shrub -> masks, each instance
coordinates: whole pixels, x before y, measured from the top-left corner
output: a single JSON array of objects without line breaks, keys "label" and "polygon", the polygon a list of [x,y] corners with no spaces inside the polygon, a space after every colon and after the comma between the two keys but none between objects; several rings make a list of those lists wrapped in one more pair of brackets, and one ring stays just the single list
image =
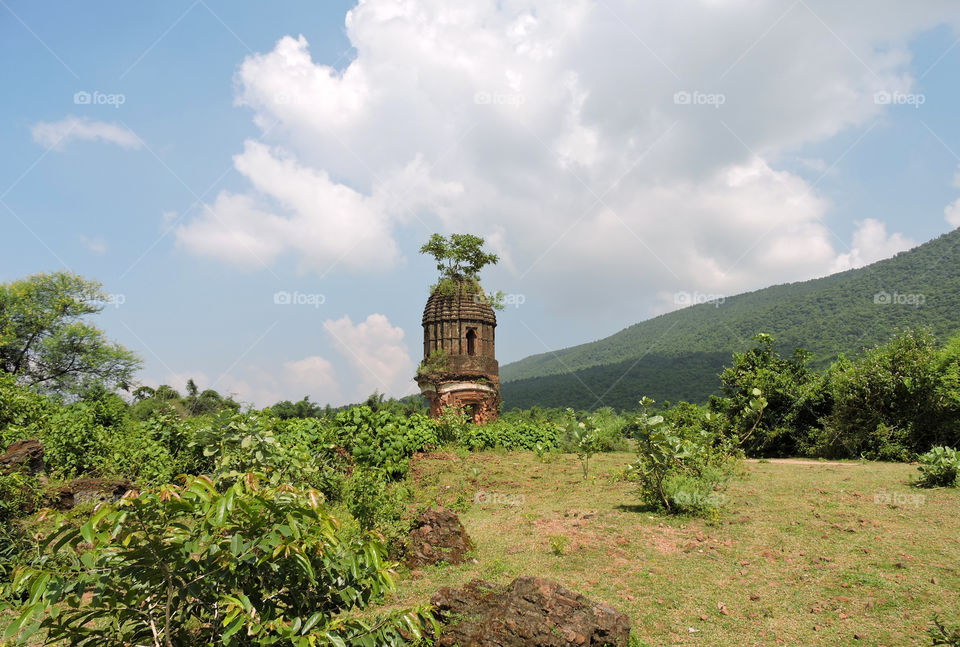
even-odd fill
[{"label": "shrub", "polygon": [[[237,646],[277,644],[399,645],[408,643],[401,630],[414,639],[431,619],[426,610],[399,611],[369,623],[352,614],[395,587],[389,564],[384,561],[384,546],[369,534],[348,541],[320,501],[319,493],[286,485],[260,487],[252,474],[230,484],[222,494],[207,477],[188,478],[183,486],[168,485],[103,507],[80,528],[62,527],[43,541],[45,555],[34,564],[17,570],[11,588],[28,593],[6,632],[23,642],[38,630],[46,633],[46,640],[117,647],[134,644],[159,646],[213,644]],[[53,558],[59,554],[68,558],[67,567],[57,568]]]},{"label": "shrub", "polygon": [[653,401],[645,397],[641,401],[642,411],[637,420],[639,430],[637,459],[631,467],[632,478],[638,483],[641,498],[647,505],[674,513],[684,512],[702,514],[714,511],[725,503],[725,498],[719,494],[734,471],[738,462],[738,450],[702,429],[695,438],[684,438],[659,415],[651,416],[648,410]]},{"label": "shrub", "polygon": [[410,457],[416,452],[439,444],[437,426],[427,417],[418,412],[406,417],[385,409],[374,412],[370,406],[358,406],[339,412],[335,418],[337,445],[349,451],[357,464],[383,469],[387,476],[392,479],[402,478],[407,472]]},{"label": "shrub", "polygon": [[957,487],[960,483],[957,478],[960,473],[960,452],[954,449],[940,446],[932,449],[919,457],[919,464],[920,478],[918,484],[922,487]]},{"label": "shrub", "polygon": [[10,524],[13,520],[31,513],[39,506],[42,497],[40,484],[35,478],[29,475],[14,471],[9,473],[0,473],[0,524],[5,525]]},{"label": "shrub", "polygon": [[829,449],[833,455],[865,456],[869,458],[898,458],[927,451],[931,446],[955,444],[958,439],[958,384],[956,344],[952,344],[942,351],[938,350],[933,336],[926,332],[905,331],[884,345],[868,350],[863,357],[855,362],[841,358],[831,368],[829,381],[834,403],[833,411],[826,420],[835,440]]}]

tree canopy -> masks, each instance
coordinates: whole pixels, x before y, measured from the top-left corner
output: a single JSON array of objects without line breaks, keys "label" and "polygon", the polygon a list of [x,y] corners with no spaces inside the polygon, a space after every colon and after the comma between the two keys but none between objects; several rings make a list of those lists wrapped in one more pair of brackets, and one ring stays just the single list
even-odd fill
[{"label": "tree canopy", "polygon": [[437,268],[441,273],[441,278],[459,282],[471,280],[478,280],[479,271],[487,265],[496,264],[499,260],[499,256],[483,251],[484,239],[478,236],[470,234],[451,234],[448,238],[436,233],[419,250],[421,254],[431,254],[437,262]]},{"label": "tree canopy", "polygon": [[0,284],[0,370],[14,376],[18,382],[46,392],[77,395],[95,384],[126,389],[143,363],[135,354],[122,346],[108,340],[102,330],[83,320],[87,316],[101,312],[108,298],[100,284],[63,271],[31,275],[24,279]]}]

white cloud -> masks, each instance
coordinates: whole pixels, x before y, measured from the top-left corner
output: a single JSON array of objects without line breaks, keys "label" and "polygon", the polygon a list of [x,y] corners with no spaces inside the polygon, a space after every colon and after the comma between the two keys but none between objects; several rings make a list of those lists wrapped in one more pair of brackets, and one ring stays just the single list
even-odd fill
[{"label": "white cloud", "polygon": [[307,395],[313,402],[324,404],[330,403],[337,405],[345,403],[336,378],[336,370],[332,363],[320,356],[311,356],[302,359],[284,362],[278,371],[253,364],[235,367],[229,374],[223,374],[212,380],[204,371],[169,373],[160,381],[145,378],[144,383],[155,387],[161,382],[172,386],[184,395],[187,380],[193,378],[201,392],[206,389],[213,388],[223,395],[231,395],[240,401],[261,408],[283,400],[298,400]]},{"label": "white cloud", "polygon": [[141,140],[133,133],[125,127],[119,124],[92,120],[86,117],[76,117],[71,115],[58,122],[38,122],[31,127],[31,133],[34,141],[48,148],[59,150],[64,149],[68,143],[75,140],[84,141],[95,141],[99,140],[116,144],[126,149],[139,149],[142,145]]},{"label": "white cloud", "polygon": [[282,253],[294,252],[303,267],[325,273],[339,266],[359,272],[393,267],[399,257],[399,251],[393,239],[391,216],[404,220],[428,204],[437,204],[456,196],[461,190],[457,184],[434,181],[418,156],[408,164],[384,175],[370,195],[365,195],[345,185],[332,181],[327,172],[303,166],[279,148],[271,149],[260,142],[246,141],[243,153],[234,157],[234,164],[257,191],[253,194],[233,194],[223,190],[212,205],[206,205],[200,217],[176,229],[178,243],[194,252],[241,264],[255,260],[268,264]]},{"label": "white cloud", "polygon": [[904,251],[916,246],[916,242],[897,233],[888,236],[885,223],[870,218],[857,223],[858,227],[853,237],[853,244],[849,252],[838,257],[834,265],[834,271],[842,271],[863,266],[894,255],[899,252]]},{"label": "white cloud", "polygon": [[[200,389],[213,388],[223,394],[233,394],[241,401],[260,407],[268,406],[282,400],[298,400],[308,395],[314,403],[339,405],[361,401],[376,390],[391,397],[402,397],[418,391],[412,377],[416,369],[404,341],[403,328],[393,326],[385,315],[374,313],[355,325],[349,316],[324,321],[323,327],[345,363],[338,367],[322,356],[316,355],[284,362],[279,368],[252,364],[238,366],[212,380],[202,371],[169,374],[162,380],[183,392],[187,378],[193,377]],[[155,386],[155,381],[146,378],[145,383]]]},{"label": "white cloud", "polygon": [[960,199],[957,199],[945,208],[945,218],[950,225],[955,228],[960,226]]},{"label": "white cloud", "polygon": [[[772,0],[744,3],[572,2],[470,2],[367,0],[348,12],[345,25],[357,57],[342,71],[313,61],[305,37],[283,37],[271,51],[247,57],[236,74],[236,102],[251,109],[269,144],[248,142],[234,163],[252,186],[248,194],[221,194],[209,209],[177,230],[178,241],[193,252],[246,263],[252,252],[266,263],[292,253],[303,267],[325,273],[333,266],[355,271],[391,268],[401,260],[394,233],[419,218],[431,229],[475,232],[489,237],[507,262],[491,274],[540,295],[553,311],[593,317],[599,309],[621,308],[637,317],[655,306],[658,292],[684,289],[729,294],[777,282],[804,279],[868,262],[913,244],[872,219],[862,222],[848,252],[826,226],[830,206],[805,179],[772,167],[804,146],[881,120],[887,108],[873,100],[876,92],[912,91],[910,39],[942,22],[960,23],[951,1],[933,0],[916,7],[897,3],[811,1],[788,6]],[[808,169],[830,169],[834,160],[805,160]],[[723,97],[721,105],[697,103],[696,96]],[[691,102],[674,101],[677,92],[690,92]],[[630,299],[610,300],[610,293],[630,294]]]},{"label": "white cloud", "polygon": [[355,401],[364,398],[376,390],[391,396],[401,397],[417,391],[412,379],[415,366],[403,341],[404,333],[402,328],[392,326],[386,316],[374,313],[368,316],[365,321],[354,324],[349,316],[324,322],[324,328],[335,341],[338,350],[352,367],[357,378],[357,385],[353,392]]},{"label": "white cloud", "polygon": [[98,255],[103,255],[107,250],[107,243],[102,237],[98,236],[91,238],[81,234],[79,238],[82,244],[92,253]]}]

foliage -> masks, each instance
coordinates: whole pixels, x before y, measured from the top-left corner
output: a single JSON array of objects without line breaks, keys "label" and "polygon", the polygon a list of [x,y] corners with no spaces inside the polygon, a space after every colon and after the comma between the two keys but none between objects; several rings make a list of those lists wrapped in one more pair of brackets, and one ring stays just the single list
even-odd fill
[{"label": "foliage", "polygon": [[484,239],[471,234],[451,234],[448,238],[435,233],[419,250],[421,254],[428,254],[433,256],[437,263],[437,270],[441,272],[442,277],[458,282],[466,280],[476,280],[481,269],[487,265],[496,264],[499,260],[497,255],[483,252]]},{"label": "foliage", "polygon": [[918,485],[922,487],[960,487],[960,454],[956,449],[938,446],[918,457],[920,477]]},{"label": "foliage", "polygon": [[318,418],[324,415],[325,411],[319,404],[311,402],[307,395],[303,399],[293,403],[288,400],[279,402],[270,407],[272,413],[281,419],[300,418]]},{"label": "foliage", "polygon": [[560,535],[550,537],[549,542],[552,555],[559,557],[564,555],[566,548],[570,541],[568,537]]},{"label": "foliage", "polygon": [[169,385],[160,385],[156,390],[142,385],[133,391],[135,402],[130,408],[130,415],[133,419],[145,421],[157,414],[175,415],[184,418],[194,416],[211,415],[224,411],[238,412],[241,406],[230,397],[224,397],[212,388],[200,392],[193,380],[189,379],[187,383],[187,395],[183,396]]},{"label": "foliage", "polygon": [[[317,492],[287,485],[262,486],[249,474],[221,492],[206,477],[188,478],[183,486],[170,485],[104,506],[79,529],[66,524],[44,539],[45,556],[33,565],[17,569],[12,588],[28,593],[5,634],[23,641],[38,630],[46,631],[48,641],[64,640],[71,644],[124,645],[263,645],[280,643],[298,645],[405,645],[402,630],[417,638],[430,618],[425,610],[399,611],[371,623],[359,620],[350,611],[364,608],[395,586],[383,546],[371,535],[345,540],[336,521],[323,506]],[[51,558],[60,555],[70,559],[64,569]]]},{"label": "foliage", "polygon": [[32,512],[38,507],[41,501],[41,487],[36,478],[28,474],[14,471],[8,473],[0,472],[0,524],[5,525],[10,524],[16,519]]},{"label": "foliage", "polygon": [[337,435],[337,445],[347,450],[358,465],[381,468],[390,479],[400,478],[406,474],[410,457],[416,452],[439,444],[437,429],[432,420],[421,414],[414,413],[409,417],[404,417],[387,410],[373,411],[369,406],[358,406],[338,413],[335,418],[335,427]]},{"label": "foliage", "polygon": [[84,321],[84,317],[100,312],[109,298],[100,284],[68,272],[56,272],[49,274],[35,274],[21,280],[0,284],[0,371],[14,375],[20,383],[51,393],[78,395],[97,383],[126,389],[142,362],[130,351],[108,340],[100,329]]},{"label": "foliage", "polygon": [[[539,406],[593,409],[606,404],[620,410],[634,409],[637,393],[644,392],[661,401],[685,400],[702,404],[721,391],[716,376],[728,364],[732,353],[750,349],[750,336],[761,330],[774,335],[778,352],[789,354],[794,348],[803,347],[811,353],[810,370],[824,371],[841,353],[854,360],[868,347],[885,342],[902,329],[925,326],[943,340],[960,330],[960,232],[954,231],[916,248],[867,267],[809,281],[778,285],[725,299],[722,303],[702,303],[640,322],[602,340],[531,356],[501,367],[502,392],[506,408]],[[924,296],[923,304],[892,303],[892,294]],[[753,384],[772,397],[773,391],[760,384]]]},{"label": "foliage", "polygon": [[696,514],[709,514],[724,504],[725,500],[719,493],[731,475],[737,463],[737,451],[722,440],[699,428],[693,437],[686,437],[667,423],[662,415],[650,415],[649,408],[655,403],[646,397],[641,400],[641,413],[638,417],[638,448],[636,461],[630,468],[637,482],[642,500],[648,505],[671,512],[690,512]]},{"label": "foliage", "polygon": [[380,469],[368,467],[361,467],[356,469],[344,485],[344,498],[348,510],[357,521],[361,529],[365,531],[375,530],[385,537],[388,546],[399,546],[409,533],[409,522],[403,519],[410,493],[403,483],[391,483]]},{"label": "foliage", "polygon": [[[755,336],[756,346],[746,352],[733,354],[733,364],[719,375],[725,398],[711,401],[712,410],[725,414],[732,423],[731,434],[740,438],[746,454],[756,456],[795,456],[798,452],[798,439],[811,427],[817,427],[820,418],[827,412],[827,402],[817,377],[807,366],[811,355],[801,348],[796,349],[789,359],[781,357],[774,346],[774,337],[762,333]],[[740,415],[747,408],[756,409],[753,405],[758,403],[756,389],[762,392],[766,404],[761,415]]]},{"label": "foliage", "polygon": [[27,437],[29,433],[23,430],[32,424],[42,424],[58,405],[47,398],[17,384],[13,376],[0,372],[0,450],[5,449],[10,443]]},{"label": "foliage", "polygon": [[929,636],[932,640],[932,645],[937,646],[960,647],[960,625],[948,625],[939,616],[934,616],[931,622],[932,625],[928,631]]},{"label": "foliage", "polygon": [[205,462],[204,471],[212,475],[215,481],[229,483],[250,472],[262,473],[272,483],[293,482],[315,486],[324,481],[324,456],[315,456],[302,444],[282,444],[275,431],[276,419],[261,413],[237,414],[224,411],[198,430],[189,446],[201,450]]},{"label": "foliage", "polygon": [[549,421],[538,421],[526,420],[516,417],[505,417],[483,425],[465,425],[458,442],[469,450],[503,449],[508,451],[527,450],[536,450],[538,446],[545,452],[560,446],[563,429],[559,424]]},{"label": "foliage", "polygon": [[599,435],[596,429],[587,429],[586,423],[580,422],[577,428],[573,430],[572,435],[578,458],[581,463],[584,480],[589,476],[589,460],[600,448]]},{"label": "foliage", "polygon": [[890,460],[907,460],[913,454],[925,451],[934,445],[956,445],[960,439],[960,376],[957,358],[949,355],[953,347],[944,352],[938,351],[934,337],[927,331],[905,331],[883,345],[871,349],[860,360],[852,361],[841,358],[830,371],[829,383],[834,403],[833,409],[826,421],[831,435],[826,451],[835,455],[861,456]]},{"label": "foliage", "polygon": [[448,354],[446,350],[439,348],[434,350],[426,357],[421,361],[417,371],[417,375],[426,375],[440,373],[448,370]]},{"label": "foliage", "polygon": [[463,407],[449,406],[442,409],[439,416],[435,421],[438,444],[463,443],[468,443],[467,434],[475,428],[471,424]]}]

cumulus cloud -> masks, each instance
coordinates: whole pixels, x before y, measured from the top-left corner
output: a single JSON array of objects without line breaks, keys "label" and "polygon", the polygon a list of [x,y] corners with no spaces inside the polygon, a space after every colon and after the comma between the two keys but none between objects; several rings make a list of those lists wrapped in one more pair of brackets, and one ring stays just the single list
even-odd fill
[{"label": "cumulus cloud", "polygon": [[318,403],[344,404],[343,397],[337,381],[336,370],[333,364],[321,356],[310,356],[302,359],[283,362],[279,371],[254,364],[235,366],[231,371],[212,379],[203,371],[184,372],[167,374],[161,381],[145,378],[144,383],[154,387],[161,383],[169,384],[184,395],[187,380],[192,378],[201,391],[212,388],[224,395],[231,395],[240,401],[259,407],[265,407],[283,400],[298,400],[306,396]]},{"label": "cumulus cloud", "polygon": [[352,367],[358,383],[353,393],[356,400],[364,398],[376,390],[389,395],[404,396],[416,391],[412,378],[415,368],[404,342],[404,332],[402,328],[392,326],[386,316],[374,313],[368,316],[365,321],[354,324],[349,316],[324,322],[324,329],[335,341],[337,349]]},{"label": "cumulus cloud", "polygon": [[857,223],[858,227],[853,236],[853,243],[849,252],[839,256],[835,262],[833,271],[842,271],[863,266],[894,255],[899,252],[904,251],[916,246],[917,242],[898,233],[888,235],[885,224],[875,219],[869,218]]},{"label": "cumulus cloud", "polygon": [[63,150],[71,141],[103,141],[116,144],[125,149],[139,149],[142,145],[141,140],[128,129],[120,124],[93,120],[86,117],[76,117],[71,115],[60,121],[54,122],[38,122],[31,127],[31,133],[35,142],[43,146],[56,150]]},{"label": "cumulus cloud", "polygon": [[[385,315],[374,313],[355,325],[349,316],[326,320],[323,325],[332,348],[336,348],[343,361],[339,366],[319,354],[283,362],[278,370],[255,364],[239,365],[211,380],[207,372],[201,371],[170,373],[161,380],[182,392],[187,380],[192,377],[200,389],[213,388],[224,394],[233,394],[241,401],[260,407],[268,406],[282,400],[297,400],[308,395],[313,402],[337,405],[361,401],[375,391],[394,397],[402,397],[418,391],[412,377],[416,369],[404,341],[405,334],[402,328],[393,326]],[[146,378],[143,382],[155,387],[159,382]]]},{"label": "cumulus cloud", "polygon": [[955,228],[960,226],[960,199],[957,199],[945,208],[945,218],[949,224]]},{"label": "cumulus cloud", "polygon": [[[386,270],[401,261],[394,239],[398,229],[419,220],[430,229],[477,232],[490,238],[507,263],[497,270],[527,293],[535,292],[556,311],[577,316],[620,307],[639,317],[657,306],[657,292],[695,289],[728,294],[777,282],[802,279],[869,262],[913,243],[871,219],[861,223],[849,249],[826,226],[831,206],[804,178],[777,169],[775,161],[848,129],[872,127],[888,110],[875,94],[912,91],[910,39],[943,22],[957,29],[958,15],[950,0],[932,0],[919,6],[862,0],[849,4],[817,0],[789,5],[770,0],[746,3],[572,2],[470,2],[367,0],[348,12],[345,28],[357,55],[342,71],[313,60],[305,37],[284,36],[271,51],[246,57],[236,75],[236,103],[250,109],[267,143],[247,142],[233,163],[251,184],[246,194],[224,194],[176,232],[180,244],[194,252],[243,263],[253,253],[266,263],[291,252],[305,269]],[[829,169],[835,160],[811,160],[807,167]],[[631,294],[630,299],[610,300],[613,291]]]}]

